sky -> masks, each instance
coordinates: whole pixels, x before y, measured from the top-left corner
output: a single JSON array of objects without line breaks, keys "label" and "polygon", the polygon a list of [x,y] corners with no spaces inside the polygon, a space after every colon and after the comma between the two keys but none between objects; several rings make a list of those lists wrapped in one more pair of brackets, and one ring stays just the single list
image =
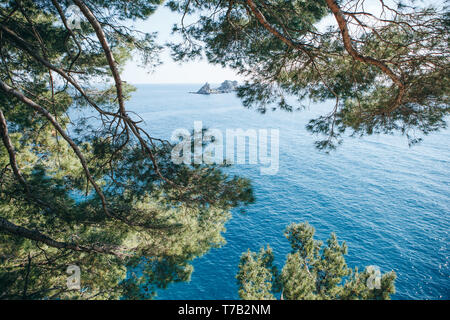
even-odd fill
[{"label": "sky", "polygon": [[[181,64],[172,60],[169,49],[165,49],[160,56],[163,64],[157,67],[155,71],[149,74],[147,70],[139,66],[139,61],[131,61],[127,63],[122,74],[123,80],[133,84],[152,83],[203,83],[207,82],[212,83],[220,83],[226,80],[233,80],[242,81],[243,79],[230,69],[225,69],[220,66],[209,64],[206,60],[186,62]],[[178,22],[180,18],[179,14],[173,13],[167,8],[162,5],[148,20],[134,24],[136,29],[146,32],[158,32],[158,43],[163,44],[171,39],[175,39],[171,34],[171,29],[174,24]]]},{"label": "sky", "polygon": [[[185,62],[181,64],[172,60],[169,49],[166,48],[160,55],[163,64],[159,66],[151,74],[147,70],[139,66],[139,61],[129,61],[125,67],[122,76],[123,80],[133,84],[156,83],[166,84],[171,83],[195,83],[201,84],[207,82],[215,84],[223,82],[225,80],[236,80],[242,82],[244,79],[231,69],[225,69],[220,66],[209,64],[206,60]],[[171,40],[176,40],[175,36],[171,35],[171,27],[180,20],[180,15],[172,12],[165,6],[160,6],[154,14],[149,17],[146,21],[137,22],[134,26],[136,29],[145,32],[158,32],[158,43],[163,44]],[[418,0],[418,2],[424,5],[432,4],[436,5],[445,3],[445,0]],[[370,8],[375,4],[373,0],[369,0],[365,9],[377,11],[376,7]],[[323,20],[324,26],[335,21],[330,17]],[[190,22],[186,21],[186,25]],[[386,1],[391,2],[392,0]]]}]

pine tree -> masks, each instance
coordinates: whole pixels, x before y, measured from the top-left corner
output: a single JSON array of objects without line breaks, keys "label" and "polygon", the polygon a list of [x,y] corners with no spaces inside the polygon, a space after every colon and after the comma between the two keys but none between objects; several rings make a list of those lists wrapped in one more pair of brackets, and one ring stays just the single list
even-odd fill
[{"label": "pine tree", "polygon": [[239,287],[239,295],[241,299],[252,300],[265,300],[274,299],[281,291],[281,298],[288,300],[338,300],[361,299],[389,299],[391,295],[395,293],[394,283],[396,276],[393,271],[381,275],[372,267],[368,267],[362,272],[348,267],[344,257],[347,253],[347,247],[344,241],[340,244],[335,234],[331,235],[324,247],[322,242],[314,239],[315,230],[307,223],[291,224],[286,230],[285,235],[289,242],[292,249],[280,273],[274,265],[274,254],[270,248],[262,249],[259,253],[247,252],[242,255],[237,276]]},{"label": "pine tree", "polygon": [[410,145],[422,140],[421,136],[446,127],[445,119],[449,112],[450,71],[449,64],[449,17],[448,6],[439,1],[430,1],[427,6],[412,0],[398,2],[354,0],[299,0],[289,1],[267,0],[201,0],[195,1],[171,0],[168,5],[175,11],[185,15],[201,16],[196,23],[177,25],[174,29],[185,41],[172,44],[174,57],[179,60],[185,60],[205,55],[209,62],[232,68],[248,79],[239,89],[238,94],[245,106],[255,108],[263,113],[273,108],[277,108],[289,111],[300,109],[312,102],[334,100],[330,113],[311,120],[307,127],[312,133],[325,136],[315,144],[319,149],[330,151],[343,141],[344,134],[361,136],[379,133],[401,133],[407,136]]},{"label": "pine tree", "polygon": [[[222,233],[231,209],[252,202],[252,192],[248,180],[225,175],[219,167],[175,165],[170,159],[171,145],[166,141],[153,137],[141,127],[141,122],[126,111],[126,102],[134,88],[121,80],[120,69],[133,54],[149,66],[156,64],[160,46],[155,43],[154,35],[137,32],[121,24],[123,19],[146,19],[162,1],[102,1],[16,0],[2,2],[0,9],[0,123],[0,299],[93,299],[152,298],[158,289],[167,287],[171,282],[188,280],[192,272],[191,260],[224,243]],[[81,290],[70,290],[66,283],[68,265],[77,265],[81,270]],[[81,16],[80,31],[66,14],[69,10],[74,4]],[[74,113],[82,116],[76,121],[70,115]]]}]

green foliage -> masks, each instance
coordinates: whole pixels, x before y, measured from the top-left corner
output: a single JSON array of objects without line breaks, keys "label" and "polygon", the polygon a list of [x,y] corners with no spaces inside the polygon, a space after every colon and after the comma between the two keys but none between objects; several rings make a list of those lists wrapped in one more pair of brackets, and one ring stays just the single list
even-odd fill
[{"label": "green foliage", "polygon": [[237,276],[239,287],[239,296],[243,299],[256,299],[260,300],[275,299],[275,295],[281,291],[281,299],[294,300],[320,300],[389,299],[391,295],[395,293],[394,283],[396,276],[393,271],[382,274],[379,285],[370,286],[368,282],[374,280],[376,274],[369,268],[359,273],[357,267],[353,270],[347,266],[344,256],[348,253],[345,242],[340,244],[335,234],[331,235],[324,247],[321,241],[314,240],[315,229],[307,223],[291,224],[286,230],[285,235],[291,245],[292,249],[280,273],[274,265],[274,256],[271,249],[263,249],[258,253],[247,252],[242,255]]},{"label": "green foliage", "polygon": [[273,264],[274,258],[273,253],[270,247],[266,249],[262,248],[259,253],[255,253],[248,251],[241,256],[239,273],[237,275],[239,286],[239,294],[242,299],[253,300],[272,300],[276,297],[271,293],[276,290],[277,285],[276,280],[277,269]]},{"label": "green foliage", "polygon": [[[65,26],[53,1],[18,1],[2,1],[0,8],[0,80],[47,110],[82,153],[88,169],[84,168],[76,150],[46,117],[6,90],[0,90],[0,110],[4,116],[8,130],[1,126],[0,163],[0,299],[87,299],[152,298],[159,289],[167,288],[173,282],[188,280],[193,271],[192,260],[223,244],[224,225],[231,216],[230,209],[253,202],[252,191],[248,180],[227,175],[218,167],[175,165],[170,158],[170,144],[152,137],[140,128],[141,140],[130,130],[136,126],[124,125],[125,113],[118,112],[118,83],[123,90],[121,96],[125,101],[134,89],[129,84],[111,81],[113,73],[93,26],[84,18],[81,30],[69,30]],[[160,1],[120,1],[86,1],[101,24],[117,65],[123,66],[133,53],[140,53],[144,61],[155,63],[155,56],[160,48],[153,40],[153,35],[136,32],[120,24],[121,19],[144,19],[152,13]],[[69,290],[66,284],[68,264],[81,267],[81,291]],[[64,12],[72,1],[56,1]],[[85,96],[68,79],[83,88]],[[66,78],[48,64],[60,69]],[[13,149],[6,147],[10,139]],[[101,195],[106,199],[106,211]],[[14,164],[21,172],[14,172]]]},{"label": "green foliage", "polygon": [[[345,133],[358,136],[399,132],[406,135],[410,144],[421,142],[421,134],[425,135],[446,127],[446,117],[449,113],[449,21],[448,8],[421,7],[412,0],[392,7],[381,1],[371,5],[378,5],[377,11],[368,11],[369,1],[330,1],[326,0],[268,1],[251,0],[233,1],[203,0],[192,2],[173,0],[168,4],[173,11],[200,16],[198,22],[188,26],[178,25],[173,29],[184,37],[184,42],[172,44],[173,56],[180,61],[205,55],[209,62],[233,68],[248,80],[238,90],[238,95],[246,107],[253,107],[262,112],[275,108],[291,111],[301,109],[309,100],[315,102],[333,99],[336,104],[329,114],[312,120],[306,128],[314,134],[326,137],[315,144],[320,149],[331,150],[341,143]],[[348,41],[336,21],[327,29],[322,28],[326,18],[333,18],[331,4],[336,4],[349,32]]]}]

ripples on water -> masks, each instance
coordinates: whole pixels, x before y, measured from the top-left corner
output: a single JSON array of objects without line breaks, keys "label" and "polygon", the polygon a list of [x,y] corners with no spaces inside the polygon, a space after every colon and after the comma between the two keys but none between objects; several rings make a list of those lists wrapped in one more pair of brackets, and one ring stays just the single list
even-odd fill
[{"label": "ripples on water", "polygon": [[330,155],[321,154],[313,146],[314,138],[305,129],[308,120],[331,109],[331,104],[311,106],[309,110],[291,113],[277,111],[262,115],[242,107],[240,101],[232,94],[204,96],[187,93],[199,88],[195,85],[140,85],[127,108],[136,112],[147,122],[147,128],[153,136],[169,138],[175,128],[193,129],[193,121],[202,120],[205,127],[223,129],[276,128],[280,129],[280,170],[276,176],[261,176],[258,166],[236,166],[231,169],[233,173],[250,178],[253,184],[257,201],[249,207],[246,214],[235,212],[227,227],[226,238],[227,244],[194,261],[195,270],[190,283],[175,284],[158,294],[159,299],[238,299],[235,276],[241,253],[248,249],[255,250],[269,243],[277,255],[277,263],[281,266],[290,247],[282,234],[289,223],[307,221],[316,228],[317,238],[325,240],[331,232],[336,232],[340,240],[345,240],[350,248],[347,260],[350,267],[378,265],[382,272],[395,270],[397,275],[395,299],[450,299],[449,237],[450,215],[450,130],[427,136],[422,144],[409,149],[406,138],[399,136],[374,136],[362,139],[348,138],[338,150]]}]

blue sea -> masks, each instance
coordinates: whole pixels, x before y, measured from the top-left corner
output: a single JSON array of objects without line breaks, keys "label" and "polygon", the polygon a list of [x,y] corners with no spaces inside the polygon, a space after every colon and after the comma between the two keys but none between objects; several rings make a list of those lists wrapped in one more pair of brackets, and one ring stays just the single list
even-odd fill
[{"label": "blue sea", "polygon": [[306,131],[305,126],[311,118],[328,113],[333,107],[333,102],[308,106],[307,110],[290,113],[282,111],[269,112],[263,115],[243,107],[240,101],[233,93],[207,96],[188,93],[198,90],[202,84],[176,85],[140,85],[127,105],[128,109],[138,113],[146,122],[145,126],[152,136],[169,139],[174,129],[185,128],[191,131],[195,121],[202,121],[205,127],[221,129],[280,129],[280,167],[277,175],[261,175],[259,165],[236,165],[229,169],[231,173],[251,179],[257,201],[248,207],[245,214],[236,209],[226,227],[226,245],[192,261],[195,269],[190,282],[174,284],[158,292],[158,299],[238,299],[235,276],[241,254],[249,249],[254,251],[269,244],[274,249],[278,266],[282,266],[290,248],[282,233],[290,223],[308,221],[316,230],[316,239],[326,240],[331,232],[335,232],[340,240],[345,240],[349,248],[347,259],[349,266],[363,268],[369,265],[378,265],[383,273],[394,269],[397,275],[395,299],[450,299],[449,241],[450,217],[450,129],[427,136],[421,144],[410,148],[405,137],[398,135],[380,135],[362,138],[347,138],[338,150],[328,155],[317,151],[313,144],[316,138]]}]

